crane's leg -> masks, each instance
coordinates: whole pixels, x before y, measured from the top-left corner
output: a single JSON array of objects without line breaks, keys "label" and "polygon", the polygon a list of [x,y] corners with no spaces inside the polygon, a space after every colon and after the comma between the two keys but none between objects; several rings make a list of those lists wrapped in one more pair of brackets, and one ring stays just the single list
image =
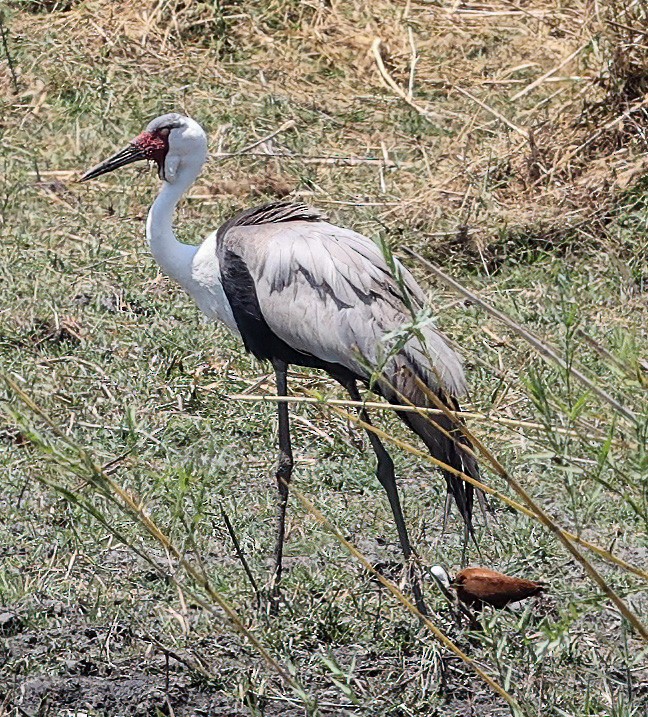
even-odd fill
[{"label": "crane's leg", "polygon": [[[406,527],[396,483],[393,461],[377,435],[370,430],[366,429],[369,440],[377,458],[377,477],[387,494],[395,521],[412,591],[417,608],[424,615],[428,615],[423,596],[419,574],[413,559],[413,554]],[[354,402],[362,400],[354,380],[342,382]],[[361,408],[359,412],[360,419],[371,426],[371,422],[365,409]]]},{"label": "crane's leg", "polygon": [[[293,460],[290,435],[288,407],[287,402],[278,402],[278,430],[279,454],[276,475],[278,494],[277,527],[276,540],[274,555],[274,567],[270,585],[270,608],[272,613],[276,613],[279,605],[280,589],[280,583],[282,571],[283,546],[285,534],[285,519],[289,488],[293,465]],[[274,360],[273,365],[275,371],[278,396],[287,396],[287,365],[284,361]]]}]

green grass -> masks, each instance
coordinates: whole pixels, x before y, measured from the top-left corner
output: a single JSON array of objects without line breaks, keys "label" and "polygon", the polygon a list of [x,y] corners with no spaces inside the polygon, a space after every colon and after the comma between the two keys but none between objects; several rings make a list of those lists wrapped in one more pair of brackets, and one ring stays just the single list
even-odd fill
[{"label": "green grass", "polygon": [[[635,427],[578,384],[570,373],[547,364],[512,331],[426,277],[423,267],[411,267],[429,290],[439,324],[463,349],[471,386],[469,408],[543,424],[543,430],[509,429],[485,419],[468,425],[559,524],[645,569],[648,471],[646,398],[648,227],[645,181],[616,194],[604,222],[588,223],[586,206],[572,225],[573,204],[556,202],[548,219],[530,209],[536,200],[515,190],[520,158],[505,131],[481,115],[462,160],[455,145],[469,119],[465,99],[426,88],[437,110],[460,113],[435,128],[381,87],[353,42],[319,46],[299,32],[299,6],[277,2],[258,12],[246,4],[224,4],[230,42],[206,43],[188,34],[164,44],[155,33],[142,45],[141,19],[109,13],[106,3],[87,2],[61,13],[33,15],[14,2],[5,19],[20,95],[3,74],[0,160],[0,369],[36,401],[66,435],[101,465],[121,459],[110,469],[189,559],[202,562],[211,585],[233,605],[257,638],[318,702],[322,715],[506,715],[508,706],[384,591],[294,497],[290,502],[283,611],[273,620],[260,613],[221,516],[228,513],[257,582],[268,579],[274,534],[276,430],[273,405],[234,402],[226,397],[255,385],[270,369],[253,361],[224,329],[205,324],[188,297],[158,273],[143,239],[143,221],[157,181],[145,171],[127,170],[91,185],[75,185],[73,176],[119,148],[155,114],[179,108],[195,114],[232,152],[294,118],[298,127],[274,140],[297,155],[382,157],[382,142],[399,167],[384,170],[384,193],[376,165],[339,166],[245,156],[211,164],[177,218],[180,237],[194,244],[238,207],[272,198],[251,186],[249,178],[277,177],[299,197],[329,210],[336,221],[423,253],[548,343],[640,418]],[[73,449],[67,447],[3,385],[3,404],[25,417],[18,427],[8,414],[0,418],[0,605],[19,619],[0,638],[0,699],[32,715],[77,710],[92,714],[190,714],[305,714],[303,700],[282,683],[245,639],[196,601],[207,594],[180,570],[180,589],[112,535],[116,531],[173,576],[175,568],[137,520],[85,483]],[[548,596],[516,613],[486,611],[480,633],[458,624],[429,577],[425,587],[434,622],[516,697],[525,715],[641,715],[648,705],[645,645],[549,532],[494,500],[495,515],[478,528],[481,555],[470,545],[469,562],[549,582]],[[295,485],[374,563],[399,564],[400,553],[388,506],[363,435],[332,410],[294,405]],[[454,514],[443,532],[444,480],[426,462],[393,448],[408,524],[423,565],[461,565],[461,526]],[[592,558],[610,586],[645,620],[648,600],[642,579]],[[485,41],[473,27],[461,67],[472,67],[475,83],[503,29],[496,27]],[[405,87],[407,54],[397,52],[399,8],[386,2],[381,30],[392,38],[392,72]],[[453,48],[424,45],[423,16],[410,18],[421,46],[421,66],[452,68]],[[338,397],[338,388],[316,373],[294,371],[290,390]],[[527,105],[513,106],[496,86],[486,100],[519,123]],[[374,416],[393,436],[409,439],[394,417]],[[368,16],[348,11],[338,37]],[[486,470],[486,482],[515,498],[503,480]],[[85,500],[106,517],[108,528],[81,508]],[[430,169],[453,193],[432,192]],[[281,45],[288,59],[279,59],[263,37]],[[98,41],[90,21],[101,25],[109,41]],[[254,393],[275,392],[271,376]],[[33,444],[22,439],[28,428],[40,431]],[[69,500],[43,483],[65,485]],[[241,7],[252,25],[231,19]],[[258,43],[242,41],[251,26]],[[510,33],[511,66],[517,51]],[[309,9],[301,22],[316,22]],[[465,224],[471,240],[456,231]]]}]

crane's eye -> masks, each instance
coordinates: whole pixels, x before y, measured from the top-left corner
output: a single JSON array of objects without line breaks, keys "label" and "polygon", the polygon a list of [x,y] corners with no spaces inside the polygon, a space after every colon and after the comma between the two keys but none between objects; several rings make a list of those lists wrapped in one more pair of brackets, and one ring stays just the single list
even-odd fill
[{"label": "crane's eye", "polygon": [[165,138],[169,136],[171,129],[170,127],[161,127],[157,132],[157,134]]}]

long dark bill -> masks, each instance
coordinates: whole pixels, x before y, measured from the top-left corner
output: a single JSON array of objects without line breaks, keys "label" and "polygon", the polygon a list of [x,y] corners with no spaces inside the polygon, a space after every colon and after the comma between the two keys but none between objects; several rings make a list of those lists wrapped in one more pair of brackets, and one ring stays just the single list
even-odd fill
[{"label": "long dark bill", "polygon": [[81,177],[79,181],[86,181],[137,161],[147,159],[145,150],[132,144],[115,154],[108,159],[89,170]]}]

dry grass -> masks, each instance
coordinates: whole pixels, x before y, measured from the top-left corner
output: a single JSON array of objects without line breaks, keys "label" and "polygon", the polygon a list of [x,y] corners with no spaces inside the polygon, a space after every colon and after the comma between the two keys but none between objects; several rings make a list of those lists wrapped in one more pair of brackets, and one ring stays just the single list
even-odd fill
[{"label": "dry grass", "polygon": [[[390,204],[378,214],[387,225],[409,228],[423,238],[434,230],[448,231],[447,250],[478,249],[488,258],[496,255],[501,233],[534,233],[559,240],[585,222],[602,234],[619,188],[625,188],[644,173],[647,54],[644,32],[647,12],[645,2],[584,3],[506,2],[492,4],[295,2],[219,3],[160,0],[140,9],[129,3],[86,2],[66,12],[23,16],[30,32],[53,27],[66,34],[76,57],[62,68],[54,53],[48,62],[39,62],[40,77],[23,76],[22,85],[34,107],[32,122],[43,123],[43,68],[57,87],[68,87],[70,91],[103,92],[119,77],[120,91],[130,95],[146,93],[147,79],[160,73],[186,78],[186,87],[175,89],[168,101],[188,112],[211,101],[222,124],[229,108],[263,97],[273,97],[279,116],[292,117],[303,128],[304,114],[341,115],[344,121],[330,121],[316,145],[317,155],[386,157],[399,163],[398,180],[391,183],[388,170],[379,182],[357,172],[358,199]],[[263,170],[285,190],[304,190],[295,174],[304,172],[298,161],[276,160]],[[323,192],[337,198],[338,167],[319,167],[312,172]],[[234,170],[226,169],[212,190],[246,199]],[[415,107],[399,98],[378,70],[372,47],[378,38],[385,69]],[[111,122],[114,98],[107,98],[102,114]],[[225,147],[236,142],[237,134],[221,137]],[[223,96],[213,96],[214,82],[223,88]]]}]

